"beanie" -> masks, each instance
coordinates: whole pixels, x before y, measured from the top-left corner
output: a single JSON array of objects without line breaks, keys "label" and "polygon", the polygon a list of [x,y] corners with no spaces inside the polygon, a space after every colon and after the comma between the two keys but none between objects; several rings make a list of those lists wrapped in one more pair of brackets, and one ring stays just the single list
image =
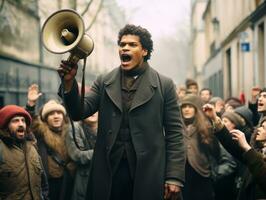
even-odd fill
[{"label": "beanie", "polygon": [[252,129],[253,127],[253,114],[249,108],[245,106],[239,106],[241,107],[237,107],[234,111],[238,114],[245,119],[247,125],[248,124]]},{"label": "beanie", "polygon": [[192,79],[186,79],[185,84],[187,89],[188,88],[190,87],[188,86],[195,85],[198,87],[198,85],[196,81]]},{"label": "beanie", "polygon": [[220,97],[212,97],[209,102],[210,104],[214,105],[217,103],[215,102],[222,101],[224,100]]},{"label": "beanie", "polygon": [[225,101],[225,104],[227,104],[233,107],[234,109],[243,105],[241,101],[239,101],[241,100],[235,97],[229,97],[231,98],[227,98]]},{"label": "beanie", "polygon": [[25,117],[26,123],[29,127],[30,123],[31,125],[32,119],[29,113],[22,107],[15,105],[8,105],[4,107],[0,110],[0,128],[4,128],[14,116],[21,116]]},{"label": "beanie", "polygon": [[46,118],[48,114],[54,111],[60,111],[64,114],[62,115],[66,115],[66,111],[64,107],[61,104],[54,100],[49,100],[43,107],[42,111],[41,112],[41,118],[44,119]]},{"label": "beanie", "polygon": [[202,105],[203,104],[201,98],[200,100],[199,96],[191,94],[187,94],[187,95],[183,97],[180,103],[181,107],[182,106],[186,104],[189,104],[194,106],[197,109],[201,109]]},{"label": "beanie", "polygon": [[229,119],[232,123],[234,123],[237,129],[241,128],[241,127],[245,126],[245,121],[241,116],[234,112],[225,112],[224,114],[223,112],[222,118],[224,118],[224,117]]}]

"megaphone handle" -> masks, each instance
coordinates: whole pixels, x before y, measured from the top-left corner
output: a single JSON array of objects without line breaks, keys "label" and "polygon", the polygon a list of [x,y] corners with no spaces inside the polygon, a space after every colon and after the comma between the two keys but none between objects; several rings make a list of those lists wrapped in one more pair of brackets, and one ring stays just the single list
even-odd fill
[{"label": "megaphone handle", "polygon": [[80,58],[73,53],[70,53],[69,57],[68,57],[67,61],[73,64],[77,64]]}]

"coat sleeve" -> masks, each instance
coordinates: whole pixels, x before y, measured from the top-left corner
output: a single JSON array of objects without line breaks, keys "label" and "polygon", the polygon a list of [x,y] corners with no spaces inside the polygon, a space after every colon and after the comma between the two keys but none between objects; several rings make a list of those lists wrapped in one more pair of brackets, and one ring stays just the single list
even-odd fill
[{"label": "coat sleeve", "polygon": [[43,166],[41,158],[39,157],[40,162],[43,169],[41,175],[41,195],[43,200],[49,200],[49,188],[48,179],[45,171]]},{"label": "coat sleeve", "polygon": [[1,139],[0,141],[0,165],[4,163],[3,156],[3,145]]},{"label": "coat sleeve", "polygon": [[243,156],[244,161],[249,169],[252,175],[254,180],[260,187],[263,191],[266,191],[266,165],[265,161],[260,153],[256,152],[255,149],[250,149],[250,150],[244,153]]},{"label": "coat sleeve", "polygon": [[100,101],[102,84],[104,83],[100,80],[102,80],[102,76],[101,76],[97,78],[97,79],[93,84],[91,89],[86,95],[84,99],[84,109],[82,112],[81,99],[80,94],[79,94],[77,81],[75,80],[72,88],[68,93],[64,93],[63,97],[62,95],[62,86],[61,84],[58,93],[58,95],[62,98],[67,110],[69,114],[73,120],[78,121],[94,114],[98,109]]},{"label": "coat sleeve", "polygon": [[253,115],[253,125],[256,126],[258,125],[260,119],[260,115],[257,110],[258,104],[258,102],[254,103],[249,102],[248,104],[248,108],[250,109]]},{"label": "coat sleeve", "polygon": [[185,166],[185,155],[183,135],[184,128],[180,112],[179,104],[177,99],[175,87],[174,83],[170,80],[165,86],[164,91],[164,104],[163,123],[165,131],[166,156],[166,161],[165,176],[166,180],[175,180],[179,181],[183,183],[184,182]]},{"label": "coat sleeve", "polygon": [[[78,163],[83,164],[88,164],[92,158],[93,154],[93,150],[91,149],[90,149],[83,151],[78,149],[74,141],[73,136],[72,129],[70,128],[67,135],[66,136],[66,144],[68,153],[72,160]],[[75,129],[75,136],[79,145],[86,148],[85,141],[83,141],[85,138],[83,130],[79,124],[77,123],[76,122],[74,127]]]},{"label": "coat sleeve", "polygon": [[215,133],[215,135],[226,150],[235,158],[242,162],[243,162],[243,158],[242,156],[244,152],[240,146],[238,144],[236,140],[235,142],[232,138],[232,136],[226,127],[224,126],[223,128]]},{"label": "coat sleeve", "polygon": [[220,153],[217,157],[218,158],[213,158],[217,161],[215,162],[211,162],[211,166],[212,178],[216,181],[222,179],[222,178],[234,173],[237,167],[237,164],[231,154],[226,151],[223,146],[219,143]]},{"label": "coat sleeve", "polygon": [[33,118],[37,117],[36,116],[36,110],[35,112],[36,108],[35,107],[37,106],[31,106],[27,104],[26,103],[25,109],[31,116]]}]

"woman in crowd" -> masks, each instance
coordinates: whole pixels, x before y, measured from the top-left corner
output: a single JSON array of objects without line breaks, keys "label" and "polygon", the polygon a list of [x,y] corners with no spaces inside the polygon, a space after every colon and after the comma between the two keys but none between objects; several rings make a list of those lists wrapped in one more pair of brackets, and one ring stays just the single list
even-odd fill
[{"label": "woman in crowd", "polygon": [[218,142],[213,135],[210,128],[210,124],[204,115],[201,109],[201,101],[199,97],[195,95],[187,95],[182,99],[181,104],[181,109],[183,118],[185,125],[185,130],[184,137],[187,154],[186,171],[186,178],[184,187],[183,194],[185,200],[192,200],[199,199],[210,200],[215,199],[213,184],[211,167],[212,163],[218,163],[221,154],[221,150]]}]

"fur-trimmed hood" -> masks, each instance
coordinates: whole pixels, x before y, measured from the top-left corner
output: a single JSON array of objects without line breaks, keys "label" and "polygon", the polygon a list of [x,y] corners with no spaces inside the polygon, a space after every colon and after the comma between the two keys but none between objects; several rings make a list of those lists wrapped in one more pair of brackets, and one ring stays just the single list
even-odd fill
[{"label": "fur-trimmed hood", "polygon": [[34,119],[32,127],[32,130],[37,139],[38,140],[42,140],[45,144],[48,147],[60,155],[63,159],[67,159],[68,157],[66,145],[65,140],[67,132],[68,134],[69,128],[69,123],[65,121],[64,122],[62,130],[58,132],[56,132],[50,129],[47,123],[42,121],[39,116],[38,118]]}]

